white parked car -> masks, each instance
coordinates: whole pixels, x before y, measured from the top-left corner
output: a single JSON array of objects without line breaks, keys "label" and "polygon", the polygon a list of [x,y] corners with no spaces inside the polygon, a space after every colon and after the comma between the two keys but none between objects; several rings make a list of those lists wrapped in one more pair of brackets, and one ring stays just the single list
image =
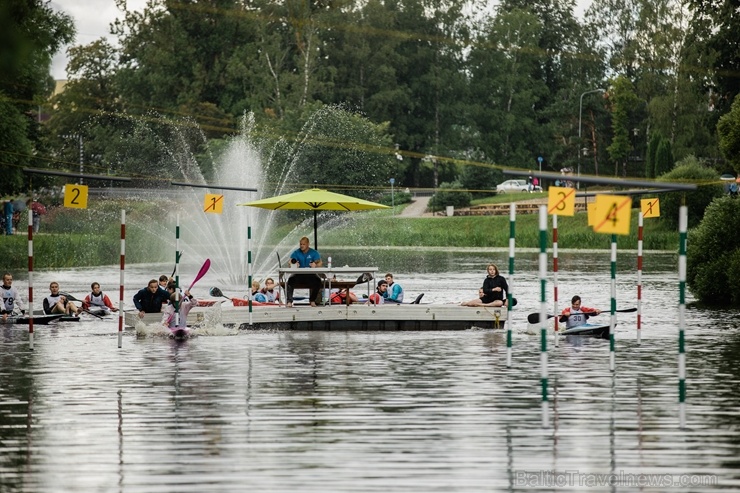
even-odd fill
[{"label": "white parked car", "polygon": [[[497,193],[521,192],[525,192],[529,191],[529,187],[527,184],[526,180],[508,180],[503,182],[496,187]],[[542,187],[538,185],[533,187],[533,191],[542,192]]]}]

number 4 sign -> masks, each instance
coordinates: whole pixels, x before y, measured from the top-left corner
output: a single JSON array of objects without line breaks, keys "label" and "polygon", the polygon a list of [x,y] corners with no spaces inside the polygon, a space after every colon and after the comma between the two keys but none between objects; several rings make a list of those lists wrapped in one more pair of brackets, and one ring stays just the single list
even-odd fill
[{"label": "number 4 sign", "polygon": [[64,188],[64,206],[70,208],[74,208],[87,209],[88,189],[88,185],[68,184]]},{"label": "number 4 sign", "polygon": [[596,215],[593,227],[594,231],[598,233],[628,235],[630,227],[632,199],[630,197],[610,195],[598,195],[596,198]]}]

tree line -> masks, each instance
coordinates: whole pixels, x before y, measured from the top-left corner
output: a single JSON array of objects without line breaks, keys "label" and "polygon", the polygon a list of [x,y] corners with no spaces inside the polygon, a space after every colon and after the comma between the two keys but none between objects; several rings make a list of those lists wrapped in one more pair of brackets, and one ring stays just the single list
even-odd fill
[{"label": "tree line", "polygon": [[[104,173],[141,176],[144,181],[176,165],[160,143],[176,134],[190,143],[201,168],[207,175],[224,142],[237,131],[245,114],[253,114],[265,142],[298,138],[310,116],[325,107],[339,108],[335,121],[311,138],[312,157],[325,163],[358,158],[351,149],[363,149],[362,162],[347,178],[340,171],[328,179],[380,187],[393,177],[401,187],[434,187],[450,182],[472,191],[493,190],[507,167],[556,171],[568,168],[590,174],[652,178],[671,170],[676,162],[691,156],[719,172],[739,170],[737,118],[730,108],[740,88],[740,24],[730,0],[595,0],[581,20],[574,15],[574,0],[505,0],[488,12],[483,3],[457,0],[320,1],[308,2],[261,0],[150,0],[144,11],[127,11],[124,0],[117,0],[122,15],[110,26],[119,46],[102,39],[70,48],[67,89],[46,103],[52,86],[48,71],[51,56],[75,36],[71,18],[50,8],[48,0],[9,0],[3,4],[8,29],[0,29],[17,56],[3,59],[0,87],[0,150],[7,168],[1,194],[14,193],[29,185],[22,166],[76,169],[78,161]],[[308,180],[316,170],[309,169],[295,180]]]}]

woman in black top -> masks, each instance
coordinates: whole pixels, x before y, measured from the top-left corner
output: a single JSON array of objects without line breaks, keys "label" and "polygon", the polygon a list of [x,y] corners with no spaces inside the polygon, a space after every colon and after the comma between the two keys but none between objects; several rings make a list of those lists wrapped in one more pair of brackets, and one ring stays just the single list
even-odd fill
[{"label": "woman in black top", "polygon": [[483,283],[482,289],[482,296],[469,301],[463,302],[461,306],[492,306],[497,307],[504,306],[506,301],[506,296],[508,292],[508,285],[504,277],[500,276],[499,271],[495,264],[489,264],[487,267],[488,274]]}]

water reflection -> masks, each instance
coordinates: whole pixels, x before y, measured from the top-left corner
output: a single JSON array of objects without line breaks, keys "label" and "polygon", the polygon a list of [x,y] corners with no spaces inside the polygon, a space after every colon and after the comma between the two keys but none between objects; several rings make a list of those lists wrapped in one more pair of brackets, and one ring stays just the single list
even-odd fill
[{"label": "water reflection", "polygon": [[[698,484],[716,478],[726,489],[740,488],[740,432],[738,428],[740,369],[740,337],[735,312],[687,309],[688,430],[678,430],[677,326],[674,311],[678,298],[673,256],[667,255],[644,276],[644,332],[641,346],[636,343],[634,315],[619,316],[616,372],[608,371],[609,344],[597,339],[564,340],[549,353],[551,428],[540,427],[539,334],[526,331],[526,313],[537,310],[535,272],[523,270],[517,281],[518,295],[512,368],[507,368],[504,331],[474,330],[459,332],[243,332],[235,336],[201,336],[183,343],[126,332],[122,349],[117,349],[117,321],[96,321],[37,328],[35,351],[29,352],[24,329],[3,326],[0,346],[0,491],[291,491],[515,491],[526,489],[570,491],[591,486],[600,491],[665,491],[667,485],[629,484],[630,478],[650,474],[691,483],[673,489],[704,492],[714,486]],[[484,254],[472,253],[461,260],[465,270],[413,272],[393,267],[408,291],[422,291],[439,302],[476,285],[485,265]],[[608,301],[608,267],[601,273],[600,253],[579,263],[584,269],[561,274],[561,290],[576,287],[599,307]],[[70,288],[90,286],[83,273],[67,271],[38,274],[63,280]],[[618,277],[620,302],[628,304],[636,295],[627,270]],[[152,267],[136,266],[128,276],[146,282]],[[115,286],[117,271],[98,271],[95,276]]]}]

